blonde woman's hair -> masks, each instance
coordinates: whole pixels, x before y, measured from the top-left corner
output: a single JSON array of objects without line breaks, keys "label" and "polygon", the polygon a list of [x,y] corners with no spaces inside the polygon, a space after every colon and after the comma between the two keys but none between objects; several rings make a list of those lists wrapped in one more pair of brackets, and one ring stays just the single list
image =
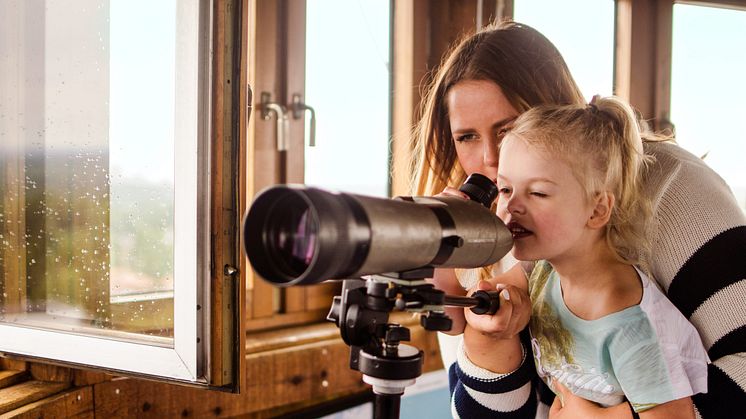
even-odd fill
[{"label": "blonde woman's hair", "polygon": [[[411,191],[412,195],[433,195],[439,193],[447,186],[459,186],[468,176],[458,162],[451,131],[447,98],[450,89],[459,82],[475,80],[494,82],[502,91],[509,103],[519,112],[524,112],[534,106],[545,104],[561,104],[584,103],[583,97],[560,53],[552,43],[538,31],[527,25],[509,21],[491,23],[475,34],[468,34],[454,45],[444,58],[436,72],[429,74],[420,103],[419,118],[411,137],[414,158],[410,167]],[[485,279],[494,276],[492,265],[478,269],[478,278]]]},{"label": "blonde woman's hair", "polygon": [[411,167],[411,192],[415,195],[432,195],[441,192],[445,186],[457,186],[464,181],[467,175],[458,163],[454,143],[452,138],[446,98],[451,88],[461,81],[474,80],[492,81],[499,86],[509,103],[520,113],[532,107],[544,104],[584,104],[584,100],[562,57],[554,45],[539,32],[527,25],[509,21],[491,24],[478,32],[465,37],[448,53],[436,72],[431,74],[424,91],[419,112],[419,121],[413,132],[413,149],[415,158]]},{"label": "blonde woman's hair", "polygon": [[642,177],[653,157],[645,154],[643,148],[643,135],[648,141],[655,138],[639,120],[630,105],[616,97],[601,98],[596,95],[589,105],[542,106],[529,110],[518,118],[504,141],[520,140],[568,163],[575,176],[583,187],[588,201],[592,202],[599,193],[606,192],[613,194],[615,200],[609,221],[605,227],[605,240],[620,261],[631,264],[640,264],[649,249],[647,230],[651,215],[651,204],[642,191]]}]

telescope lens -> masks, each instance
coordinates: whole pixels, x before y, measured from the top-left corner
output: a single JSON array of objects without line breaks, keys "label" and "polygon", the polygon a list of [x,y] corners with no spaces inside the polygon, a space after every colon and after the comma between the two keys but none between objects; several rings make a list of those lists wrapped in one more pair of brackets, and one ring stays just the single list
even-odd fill
[{"label": "telescope lens", "polygon": [[291,195],[279,202],[276,210],[270,215],[267,223],[268,229],[265,244],[270,253],[274,263],[282,272],[291,277],[299,277],[306,271],[313,260],[315,255],[318,237],[319,225],[318,221],[306,202]]}]

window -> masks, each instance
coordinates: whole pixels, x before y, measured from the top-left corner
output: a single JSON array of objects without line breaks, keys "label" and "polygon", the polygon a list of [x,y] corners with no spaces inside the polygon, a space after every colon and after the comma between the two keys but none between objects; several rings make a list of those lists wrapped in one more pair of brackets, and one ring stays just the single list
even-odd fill
[{"label": "window", "polygon": [[746,95],[746,86],[743,82],[743,76],[746,72],[746,54],[742,45],[746,35],[746,11],[679,4],[674,4],[671,95],[671,119],[674,124],[678,144],[701,157],[728,183],[742,208],[746,209],[746,168],[743,164],[743,158],[746,154],[746,127],[742,122],[746,109],[743,99]]},{"label": "window", "polygon": [[[313,106],[318,116],[315,147],[305,146],[305,184],[358,194],[388,196],[389,90],[390,70],[389,49],[389,3],[375,0],[353,2],[342,0],[329,1],[312,1],[307,3],[306,28],[306,101]],[[365,164],[361,168],[360,161],[353,156],[365,157]]]},{"label": "window", "polygon": [[[255,2],[256,20],[255,36],[249,37],[256,55],[249,69],[250,83],[254,90],[254,116],[249,136],[253,136],[255,171],[249,174],[248,197],[274,184],[295,183],[358,194],[387,196],[389,185],[389,64],[390,2],[375,1],[324,1],[275,3],[271,2]],[[247,282],[247,330],[254,331],[323,321],[339,288],[339,282],[305,287],[276,288],[252,273]],[[312,116],[316,118],[315,146],[309,147]],[[278,147],[282,142],[277,134],[284,133],[286,147]],[[313,113],[302,108],[306,106],[313,108]]]},{"label": "window", "polygon": [[209,158],[210,154],[209,71],[209,1],[112,2],[51,0],[43,2],[7,1],[0,4],[0,84],[0,101],[3,111],[0,186],[0,276],[3,292],[0,307],[0,351],[204,384],[209,374],[205,354],[211,341],[211,318],[200,307],[210,307],[210,233]]},{"label": "window", "polygon": [[564,1],[542,0],[514,0],[514,18],[517,22],[526,23],[539,31],[554,43],[566,61],[569,68],[585,97],[589,101],[596,94],[607,96],[612,94],[613,84],[614,40],[614,14],[615,2],[611,0],[574,0]]}]

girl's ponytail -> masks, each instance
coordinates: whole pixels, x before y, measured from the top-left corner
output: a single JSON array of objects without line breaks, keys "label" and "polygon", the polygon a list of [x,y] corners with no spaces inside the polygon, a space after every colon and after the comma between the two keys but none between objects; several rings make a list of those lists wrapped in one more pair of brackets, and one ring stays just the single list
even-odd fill
[{"label": "girl's ponytail", "polygon": [[[598,132],[607,138],[608,154],[605,184],[615,195],[615,208],[608,223],[606,237],[609,244],[623,260],[637,264],[641,262],[641,258],[649,249],[647,230],[651,214],[650,202],[643,195],[641,185],[644,172],[652,160],[652,156],[646,156],[643,149],[642,135],[645,130],[639,122],[633,109],[625,102],[615,97],[602,98],[595,95],[588,106],[588,111],[592,113],[596,112],[598,117],[609,119],[608,132]],[[604,142],[599,137],[595,139]]]}]

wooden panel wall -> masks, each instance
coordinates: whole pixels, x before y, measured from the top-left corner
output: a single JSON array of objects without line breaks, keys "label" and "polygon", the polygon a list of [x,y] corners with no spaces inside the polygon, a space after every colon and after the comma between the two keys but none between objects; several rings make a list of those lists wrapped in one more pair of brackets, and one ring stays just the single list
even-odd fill
[{"label": "wooden panel wall", "polygon": [[[368,392],[369,387],[362,382],[360,373],[348,368],[349,348],[339,337],[338,329],[329,323],[280,332],[268,332],[248,337],[244,381],[241,394],[205,390],[138,379],[124,378],[61,367],[34,364],[14,363],[13,368],[30,370],[27,380],[12,387],[14,394],[24,394],[27,399],[4,399],[10,408],[0,412],[0,418],[9,417],[33,418],[44,417],[75,418],[110,417],[166,418],[189,417],[229,417],[266,418],[294,412],[344,397]],[[436,335],[416,325],[416,318],[403,319],[396,319],[412,329],[412,344],[425,352],[424,372],[441,368]],[[36,390],[34,398],[29,398],[30,388]]]},{"label": "wooden panel wall", "polygon": [[646,119],[652,122],[652,127],[657,130],[670,128],[670,96],[673,0],[617,0],[616,42],[615,57],[614,92],[631,103],[641,114]]}]

